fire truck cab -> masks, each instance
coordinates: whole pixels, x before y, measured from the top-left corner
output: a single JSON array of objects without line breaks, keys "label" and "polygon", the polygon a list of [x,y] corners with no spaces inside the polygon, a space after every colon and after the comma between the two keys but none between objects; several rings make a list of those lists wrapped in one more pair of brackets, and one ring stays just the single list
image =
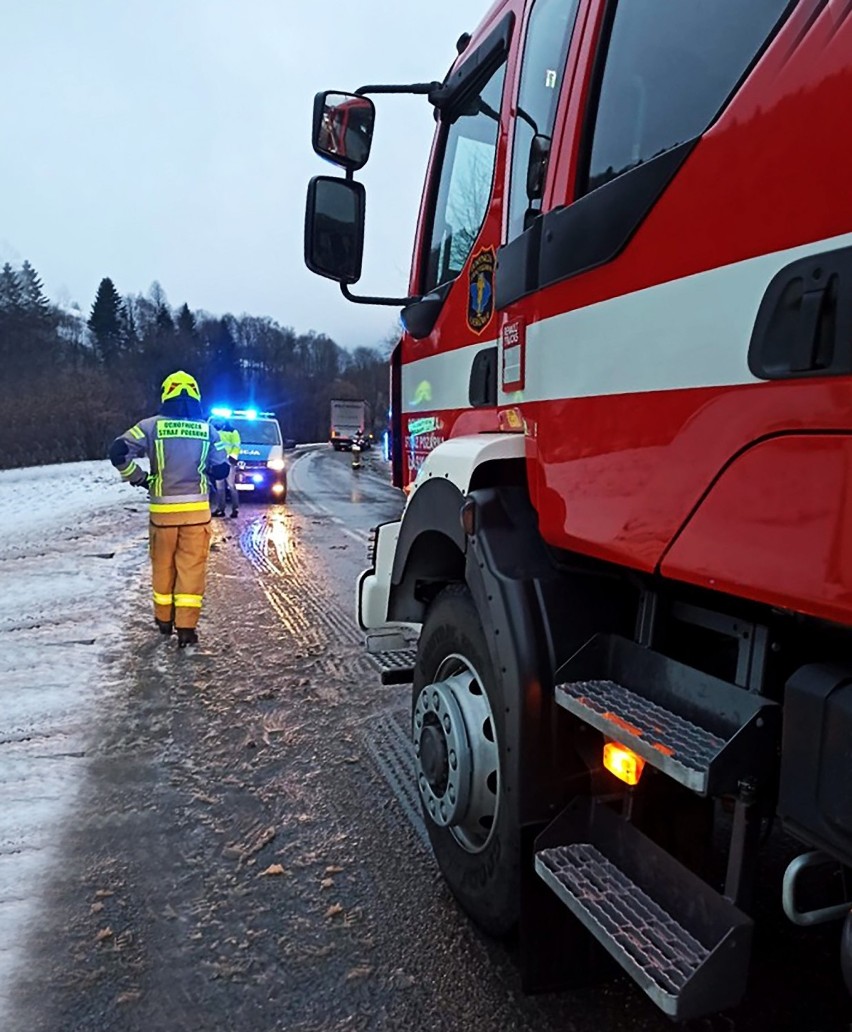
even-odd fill
[{"label": "fire truck cab", "polygon": [[[364,88],[351,96],[416,92],[434,107],[437,123],[406,298],[363,298],[351,293],[361,274],[365,194],[354,176],[370,152],[343,161],[321,145],[325,94],[316,104],[314,148],[346,170],[345,177],[317,176],[309,187],[304,249],[309,268],[338,282],[351,301],[400,305],[405,332],[391,360],[394,482],[408,493],[402,520],[376,528],[372,565],[357,585],[359,625],[378,640],[400,625],[420,630],[415,660],[401,658],[393,678],[411,681],[415,774],[431,841],[442,872],[462,906],[485,929],[498,935],[520,925],[525,981],[531,989],[592,971],[596,944],[610,954],[664,1012],[680,1020],[735,1006],[746,990],[760,849],[775,818],[801,847],[784,875],[781,904],[796,925],[837,922],[842,974],[852,990],[852,152],[838,113],[852,109],[852,4],[847,0],[499,0],[458,47],[458,58],[442,82]],[[804,907],[799,892],[804,871],[825,868],[826,897]]]}]

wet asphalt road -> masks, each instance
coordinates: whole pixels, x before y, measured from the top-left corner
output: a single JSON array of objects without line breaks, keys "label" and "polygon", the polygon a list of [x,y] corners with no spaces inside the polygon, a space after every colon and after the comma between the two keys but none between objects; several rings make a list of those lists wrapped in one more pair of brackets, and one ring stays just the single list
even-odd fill
[{"label": "wet asphalt road", "polygon": [[[72,819],[55,829],[55,866],[42,877],[37,914],[22,931],[27,961],[14,978],[10,1032],[255,1032],[352,1029],[521,1030],[588,1032],[612,1029],[663,1030],[673,1026],[623,977],[576,993],[526,999],[520,992],[512,947],[486,940],[461,916],[432,862],[406,769],[409,759],[405,734],[409,688],[382,688],[352,620],[353,580],[364,564],[369,527],[399,514],[402,497],[385,483],[377,457],[356,473],[348,456],[323,449],[300,456],[291,469],[287,504],[268,508],[244,502],[239,520],[217,522],[202,645],[190,656],[154,639],[147,614],[147,576],[140,574],[127,639],[105,659],[101,676],[115,686],[87,731],[85,766]],[[834,932],[799,932],[776,914],[779,866],[765,872],[760,906],[770,917],[758,940],[750,1001],[736,1012],[686,1026],[692,1032],[775,1029],[806,1032],[849,1028],[849,1006],[839,989]]]}]

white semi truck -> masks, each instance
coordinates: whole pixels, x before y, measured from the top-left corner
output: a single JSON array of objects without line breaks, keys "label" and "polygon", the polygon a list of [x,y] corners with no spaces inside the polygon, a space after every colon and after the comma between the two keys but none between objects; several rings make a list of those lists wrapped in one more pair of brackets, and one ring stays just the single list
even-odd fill
[{"label": "white semi truck", "polygon": [[352,442],[356,435],[367,438],[366,428],[367,418],[367,403],[363,400],[345,400],[335,399],[331,401],[330,426],[330,442],[335,450],[351,450]]}]

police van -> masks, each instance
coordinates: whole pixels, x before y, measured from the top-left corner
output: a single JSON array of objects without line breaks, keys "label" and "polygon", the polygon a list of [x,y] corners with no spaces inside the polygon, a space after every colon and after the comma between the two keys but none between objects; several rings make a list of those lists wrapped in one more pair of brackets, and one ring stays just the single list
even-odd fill
[{"label": "police van", "polygon": [[238,431],[240,438],[240,448],[236,473],[236,489],[241,494],[282,503],[286,498],[287,482],[284,455],[284,443],[279,422],[273,413],[249,409],[234,409],[218,407],[211,410],[211,418],[217,423],[225,422]]}]

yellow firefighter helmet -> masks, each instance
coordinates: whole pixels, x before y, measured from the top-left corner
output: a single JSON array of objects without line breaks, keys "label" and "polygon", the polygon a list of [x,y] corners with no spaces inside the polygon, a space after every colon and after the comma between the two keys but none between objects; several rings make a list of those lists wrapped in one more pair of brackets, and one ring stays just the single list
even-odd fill
[{"label": "yellow firefighter helmet", "polygon": [[185,393],[193,399],[200,401],[200,391],[196,380],[189,374],[183,371],[178,371],[167,376],[162,385],[161,401],[164,402],[170,399],[174,399]]}]

